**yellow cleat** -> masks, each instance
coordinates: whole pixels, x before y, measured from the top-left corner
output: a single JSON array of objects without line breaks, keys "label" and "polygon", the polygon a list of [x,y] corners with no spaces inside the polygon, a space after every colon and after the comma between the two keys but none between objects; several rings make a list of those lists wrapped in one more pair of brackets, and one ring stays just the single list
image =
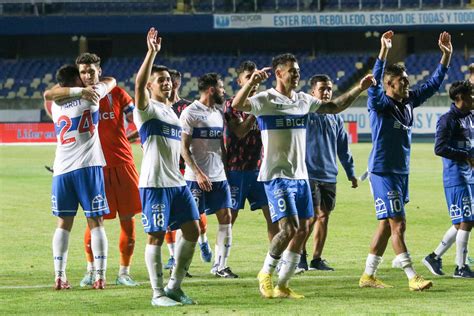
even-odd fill
[{"label": "yellow cleat", "polygon": [[257,276],[259,283],[259,290],[261,294],[264,298],[272,298],[274,297],[273,288],[272,275],[269,273],[259,272],[258,276]]},{"label": "yellow cleat", "polygon": [[428,280],[426,280],[420,275],[416,275],[416,276],[409,280],[409,289],[412,291],[421,291],[426,290],[432,287],[433,285],[432,281]]},{"label": "yellow cleat", "polygon": [[368,274],[364,273],[361,277],[359,281],[359,287],[364,288],[368,287],[373,288],[393,288],[393,286],[384,283],[379,279],[378,279],[374,276],[369,276]]},{"label": "yellow cleat", "polygon": [[276,286],[273,291],[273,297],[276,298],[285,298],[296,299],[300,299],[304,298],[304,296],[296,293],[291,289],[287,287],[280,286]]}]

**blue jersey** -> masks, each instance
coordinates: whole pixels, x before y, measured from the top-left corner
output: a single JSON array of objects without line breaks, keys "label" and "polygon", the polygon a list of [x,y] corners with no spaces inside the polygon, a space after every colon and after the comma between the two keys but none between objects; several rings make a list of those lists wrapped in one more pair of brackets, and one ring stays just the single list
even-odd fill
[{"label": "blue jersey", "polygon": [[412,129],[414,120],[413,110],[420,105],[437,92],[444,78],[448,68],[440,64],[436,69],[429,80],[424,83],[417,89],[409,92],[409,97],[401,102],[399,102],[387,96],[383,89],[383,74],[385,66],[385,62],[377,58],[373,71],[374,77],[377,82],[377,86],[373,86],[368,89],[368,99],[367,104],[369,113],[373,147],[369,157],[369,172],[407,174],[409,174],[409,167]]},{"label": "blue jersey", "polygon": [[348,145],[348,135],[344,128],[344,123],[342,117],[337,114],[325,114],[309,113],[307,129],[306,163],[309,179],[329,183],[337,183],[338,166],[336,156],[336,154],[344,168],[348,179],[354,178],[354,161]]},{"label": "blue jersey", "polygon": [[443,163],[443,181],[445,187],[449,187],[464,184],[474,184],[474,179],[472,175],[472,169],[468,159],[473,157],[474,152],[473,145],[474,128],[473,115],[471,112],[465,113],[462,112],[452,103],[450,110],[439,118],[437,124],[435,140],[435,151],[436,155],[441,156]]}]

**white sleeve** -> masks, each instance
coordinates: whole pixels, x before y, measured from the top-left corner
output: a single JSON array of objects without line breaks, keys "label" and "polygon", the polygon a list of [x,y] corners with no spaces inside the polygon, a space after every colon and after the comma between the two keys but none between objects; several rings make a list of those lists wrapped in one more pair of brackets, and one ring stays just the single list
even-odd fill
[{"label": "white sleeve", "polygon": [[105,83],[101,82],[100,82],[93,86],[93,89],[99,94],[99,98],[101,99],[107,95],[108,91],[108,87]]},{"label": "white sleeve", "polygon": [[193,133],[193,122],[192,118],[186,108],[181,114],[180,119],[182,130],[185,133],[189,135],[192,135]]},{"label": "white sleeve", "polygon": [[152,107],[149,103],[144,110],[141,110],[137,107],[134,108],[133,113],[134,121],[136,120],[134,119],[139,119],[142,123],[145,122],[150,119],[150,118],[153,114],[153,105]]},{"label": "white sleeve", "polygon": [[248,99],[250,103],[251,107],[251,111],[249,113],[255,115],[253,116],[258,116],[266,106],[269,101],[268,100],[268,94],[265,90],[253,96]]},{"label": "white sleeve", "polygon": [[318,110],[322,103],[321,100],[318,99],[308,94],[307,96],[310,98],[308,98],[309,108],[309,112],[315,112]]}]

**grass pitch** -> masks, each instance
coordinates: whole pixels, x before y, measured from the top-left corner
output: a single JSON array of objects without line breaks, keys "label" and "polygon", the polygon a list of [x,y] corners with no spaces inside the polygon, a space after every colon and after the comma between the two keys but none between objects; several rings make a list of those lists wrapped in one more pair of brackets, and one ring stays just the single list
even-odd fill
[{"label": "grass pitch", "polygon": [[[56,221],[50,210],[51,174],[42,167],[53,162],[54,146],[0,146],[0,238],[0,314],[109,314],[113,315],[186,314],[238,315],[245,314],[399,314],[472,314],[474,307],[473,298],[474,280],[460,280],[450,277],[454,269],[454,248],[444,256],[446,277],[433,277],[420,262],[423,257],[434,249],[450,224],[442,186],[442,168],[440,158],[434,156],[432,144],[413,144],[410,183],[410,202],[407,206],[407,243],[418,272],[434,281],[434,287],[428,291],[419,293],[410,292],[405,274],[400,270],[391,268],[392,252],[390,245],[378,274],[385,282],[396,286],[392,289],[358,289],[358,280],[364,268],[370,240],[377,224],[368,182],[363,182],[358,189],[351,189],[342,169],[339,179],[337,205],[330,219],[329,235],[323,255],[337,271],[331,272],[309,272],[293,278],[291,284],[295,291],[306,296],[304,300],[265,300],[259,296],[256,276],[262,264],[268,246],[263,215],[259,212],[242,211],[234,228],[233,244],[229,264],[241,278],[234,280],[218,279],[209,274],[210,264],[202,264],[197,251],[190,271],[194,277],[185,281],[182,288],[200,303],[195,306],[168,308],[155,308],[150,305],[151,292],[144,260],[145,235],[137,216],[137,239],[131,274],[142,285],[134,289],[113,285],[118,269],[118,246],[119,226],[117,220],[106,221],[106,229],[109,241],[108,286],[104,292],[80,288],[78,284],[85,270],[82,236],[85,225],[84,215],[79,212],[71,235],[67,274],[73,286],[73,290],[56,292],[52,290],[54,275],[51,248],[51,240]],[[361,174],[366,167],[370,144],[355,144],[351,146],[355,158],[357,174]],[[217,224],[215,217],[209,218],[209,239],[214,241]],[[141,150],[137,145],[134,149],[137,165],[141,159]],[[163,246],[163,261],[168,259],[168,250]]]}]

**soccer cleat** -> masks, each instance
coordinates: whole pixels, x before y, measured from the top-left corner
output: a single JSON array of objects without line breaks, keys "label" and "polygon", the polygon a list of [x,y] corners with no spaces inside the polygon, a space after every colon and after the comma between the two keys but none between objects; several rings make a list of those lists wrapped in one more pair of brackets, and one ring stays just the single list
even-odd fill
[{"label": "soccer cleat", "polygon": [[200,244],[201,256],[201,260],[204,262],[211,262],[212,256],[212,251],[210,247],[208,242],[207,241],[205,242]]},{"label": "soccer cleat", "polygon": [[139,286],[139,283],[138,283],[132,279],[130,275],[124,274],[117,276],[115,283],[117,285],[123,285],[131,287],[138,286]]},{"label": "soccer cleat", "polygon": [[184,305],[193,305],[198,303],[185,294],[182,290],[183,289],[178,289],[172,290],[166,287],[164,290],[167,297],[172,299],[173,300],[181,303]]},{"label": "soccer cleat", "polygon": [[409,281],[409,289],[412,291],[421,291],[426,290],[432,287],[433,285],[431,281],[430,280],[426,280],[420,275],[416,275],[411,279]]},{"label": "soccer cleat", "polygon": [[379,279],[378,279],[374,276],[369,276],[369,275],[365,273],[364,272],[359,281],[359,287],[362,288],[369,288],[367,287],[374,288],[381,288],[379,289],[386,288],[392,288],[393,286],[384,283]]},{"label": "soccer cleat", "polygon": [[276,286],[273,291],[273,297],[276,298],[285,298],[296,299],[300,299],[304,298],[304,295],[298,294],[288,287],[280,286]]},{"label": "soccer cleat", "polygon": [[334,268],[330,267],[325,259],[313,259],[310,263],[309,270],[313,270],[330,271],[334,271]]},{"label": "soccer cleat", "polygon": [[308,270],[306,270],[303,268],[297,267],[295,270],[295,275],[303,274],[303,273]]},{"label": "soccer cleat", "polygon": [[163,296],[157,297],[152,298],[151,303],[152,306],[171,307],[174,306],[182,306],[183,304],[172,299],[164,295]]},{"label": "soccer cleat", "polygon": [[106,285],[106,281],[103,279],[99,279],[94,282],[93,287],[95,289],[101,289],[99,290],[105,289]]},{"label": "soccer cleat", "polygon": [[304,269],[302,270],[306,271],[308,270],[307,255],[306,251],[303,251],[301,255],[300,256],[300,262],[298,264],[296,271],[300,270],[298,269]]},{"label": "soccer cleat", "polygon": [[171,256],[168,261],[166,265],[165,264],[164,269],[169,270],[167,269],[172,269],[173,265],[174,267],[175,262],[175,258],[172,256]]},{"label": "soccer cleat", "polygon": [[442,260],[440,257],[438,260],[434,254],[429,254],[429,255],[425,257],[422,261],[422,262],[431,273],[435,275],[441,276],[445,274],[442,270]]},{"label": "soccer cleat", "polygon": [[273,288],[272,275],[269,273],[265,273],[261,271],[260,271],[257,277],[259,282],[259,290],[261,294],[264,298],[273,298]]},{"label": "soccer cleat", "polygon": [[87,271],[84,276],[82,280],[80,282],[80,287],[92,286],[94,284],[95,276],[95,271]]},{"label": "soccer cleat", "polygon": [[218,277],[225,278],[238,278],[239,276],[232,272],[230,268],[228,267],[225,268],[217,271],[216,271],[215,275]]},{"label": "soccer cleat", "polygon": [[216,274],[218,270],[218,266],[219,266],[218,264],[214,264],[211,269],[210,272],[211,274],[216,275]]},{"label": "soccer cleat", "polygon": [[55,281],[55,284],[54,289],[57,290],[71,289],[71,285],[70,284],[67,280],[65,281],[63,281],[59,278],[58,277]]},{"label": "soccer cleat", "polygon": [[474,273],[473,273],[468,265],[465,265],[461,268],[460,269],[457,265],[456,267],[453,276],[455,278],[474,278]]}]

